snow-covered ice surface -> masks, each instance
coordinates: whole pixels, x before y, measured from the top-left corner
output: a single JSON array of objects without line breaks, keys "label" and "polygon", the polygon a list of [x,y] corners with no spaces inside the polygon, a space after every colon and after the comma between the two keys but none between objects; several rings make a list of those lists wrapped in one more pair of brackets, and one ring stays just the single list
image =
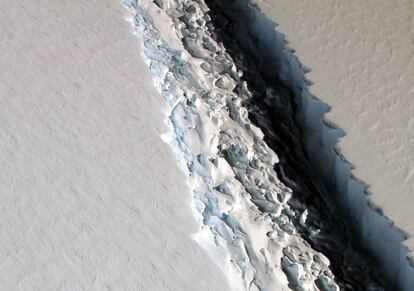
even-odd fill
[{"label": "snow-covered ice surface", "polygon": [[[264,14],[255,19],[257,29],[262,32],[263,43],[273,43],[279,50],[273,54],[279,59],[272,64],[277,64],[288,85],[295,91],[299,107],[298,119],[304,130],[307,149],[321,175],[337,194],[336,199],[348,217],[361,241],[377,258],[389,277],[405,290],[414,290],[414,270],[408,260],[414,249],[414,119],[414,0],[355,0],[347,1],[333,0],[304,1],[298,0],[256,0],[255,3]],[[278,42],[265,37],[275,37],[271,27],[277,24]],[[304,70],[311,86],[303,78]],[[287,49],[281,34],[286,35]],[[334,152],[334,146],[339,152],[340,156]],[[321,114],[327,123],[322,123]],[[294,50],[295,58],[289,50]],[[319,101],[310,96],[318,97]]]},{"label": "snow-covered ice surface", "polygon": [[150,72],[139,56],[137,42],[126,20],[127,11],[118,0],[67,1],[23,0],[10,1],[0,0],[0,202],[0,290],[69,290],[175,290],[227,290],[225,278],[191,236],[197,229],[191,210],[191,196],[169,147],[160,138],[160,134],[167,132],[162,111],[167,109],[161,96],[152,85]]},{"label": "snow-covered ice surface", "polygon": [[[385,273],[406,290],[411,290],[412,279],[401,234],[390,228],[389,221],[366,205],[363,185],[347,177],[348,166],[332,151],[335,139],[344,132],[324,126],[319,118],[326,105],[311,98],[297,59],[286,49],[282,35],[274,32],[274,24],[246,0],[123,0],[130,14],[116,1],[0,1],[0,78],[1,118],[0,131],[1,194],[0,289],[5,290],[382,290],[388,286],[376,266],[388,266]],[[287,11],[287,1],[257,1],[275,22],[283,10],[286,22],[296,12]],[[347,223],[354,226],[357,235],[374,254],[383,253],[377,265],[356,245]],[[341,197],[341,208],[349,213],[348,223],[333,212],[332,203]],[[296,121],[303,127],[303,138],[311,163],[303,151],[300,131]],[[327,194],[332,190],[348,194],[330,199]],[[327,7],[347,10],[350,6],[332,3]],[[354,26],[355,34],[372,23]],[[305,14],[311,9],[298,4]],[[388,99],[379,103],[387,110]],[[401,74],[397,81],[402,83],[406,77]],[[342,47],[333,41],[334,50]],[[371,116],[365,110],[360,116]],[[297,104],[292,102],[295,93]]]}]

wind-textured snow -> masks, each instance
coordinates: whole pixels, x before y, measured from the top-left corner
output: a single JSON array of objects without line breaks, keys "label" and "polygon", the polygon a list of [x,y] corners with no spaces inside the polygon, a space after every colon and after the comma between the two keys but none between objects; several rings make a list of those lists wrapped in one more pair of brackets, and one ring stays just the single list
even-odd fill
[{"label": "wind-textured snow", "polygon": [[227,290],[225,279],[205,253],[189,236],[197,229],[190,208],[191,197],[169,147],[158,138],[167,128],[163,123],[163,99],[153,86],[149,71],[137,52],[137,41],[124,19],[128,12],[118,0],[65,1],[27,0],[1,1],[0,6],[0,210],[0,290],[50,291],[159,290]]}]

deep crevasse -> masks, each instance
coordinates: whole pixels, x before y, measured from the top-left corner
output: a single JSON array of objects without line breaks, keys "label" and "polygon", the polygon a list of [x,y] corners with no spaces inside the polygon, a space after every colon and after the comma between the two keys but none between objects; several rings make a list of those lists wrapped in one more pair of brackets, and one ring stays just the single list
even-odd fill
[{"label": "deep crevasse", "polygon": [[[193,193],[194,213],[200,224],[200,230],[194,237],[227,275],[233,290],[340,290],[329,268],[329,260],[322,254],[314,250],[299,234],[298,226],[308,228],[310,233],[317,236],[318,229],[306,225],[308,211],[304,207],[292,208],[288,203],[292,198],[292,191],[279,180],[273,168],[279,159],[263,140],[263,132],[250,122],[247,111],[242,105],[243,101],[251,98],[251,93],[242,79],[242,75],[221,43],[215,41],[207,27],[210,20],[207,7],[200,1],[174,1],[168,2],[156,1],[162,10],[156,8],[152,1],[125,1],[132,14],[131,23],[143,46],[143,54],[154,77],[154,82],[169,106],[167,122],[171,131],[162,137],[172,148],[177,158],[179,166],[186,174],[189,187]],[[174,25],[176,36],[166,35],[163,28]],[[169,41],[174,38],[183,39],[183,47]],[[164,14],[168,16],[162,19],[158,14]]]}]

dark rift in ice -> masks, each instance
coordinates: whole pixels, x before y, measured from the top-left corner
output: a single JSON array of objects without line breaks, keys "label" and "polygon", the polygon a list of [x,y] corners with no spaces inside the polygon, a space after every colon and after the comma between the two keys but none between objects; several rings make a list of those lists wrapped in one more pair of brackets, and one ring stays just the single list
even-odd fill
[{"label": "dark rift in ice", "polygon": [[[345,135],[343,131],[325,122],[323,115],[329,110],[329,106],[308,93],[309,84],[305,77],[306,71],[288,47],[284,36],[275,30],[276,24],[268,19],[255,7],[249,4],[249,0],[207,0],[210,8],[217,15],[224,15],[231,27],[224,35],[231,35],[230,42],[238,41],[237,45],[250,52],[256,58],[254,63],[268,84],[277,83],[280,89],[275,89],[279,99],[274,102],[261,98],[256,99],[253,106],[258,106],[269,115],[258,114],[254,118],[265,133],[270,145],[283,161],[283,147],[290,144],[282,145],[287,139],[279,133],[288,125],[287,133],[291,133],[303,146],[309,168],[305,171],[298,171],[304,163],[296,164],[291,162],[292,154],[288,153],[285,162],[279,163],[292,169],[285,176],[291,178],[299,174],[298,179],[311,178],[312,182],[323,186],[320,193],[322,197],[341,217],[347,228],[351,232],[357,247],[364,250],[371,257],[378,270],[387,278],[389,290],[414,290],[414,269],[412,259],[409,255],[409,250],[402,244],[407,237],[369,201],[366,184],[354,178],[350,172],[352,168],[351,164],[347,163],[335,147],[337,139]],[[290,108],[294,115],[290,122],[283,113],[283,106]],[[337,258],[332,258],[331,263],[336,265]],[[312,191],[311,196],[314,200],[316,192]],[[295,144],[295,150],[301,147]],[[351,276],[348,271],[344,276]],[[249,38],[251,43],[245,43]],[[218,25],[225,29],[225,25]],[[309,180],[303,185],[308,185]],[[327,252],[323,252],[330,258]],[[280,108],[275,110],[271,107]]]},{"label": "dark rift in ice", "polygon": [[[272,50],[280,52],[284,49],[279,36],[274,36],[274,25],[269,26],[269,22],[245,1],[127,0],[124,3],[132,13],[131,23],[142,44],[144,57],[154,77],[154,82],[168,105],[167,121],[170,131],[163,136],[176,155],[179,167],[186,173],[188,185],[192,192],[194,213],[200,224],[200,230],[194,237],[228,277],[231,287],[238,290],[385,290],[385,285],[378,270],[357,245],[345,220],[333,213],[334,205],[322,183],[318,183],[318,169],[313,170],[302,144],[302,135],[310,134],[297,125],[305,101],[298,102],[297,92],[290,86],[296,83],[291,78],[281,79],[285,74],[296,77],[283,63],[286,59],[275,59]],[[313,114],[320,115],[323,109]]]}]

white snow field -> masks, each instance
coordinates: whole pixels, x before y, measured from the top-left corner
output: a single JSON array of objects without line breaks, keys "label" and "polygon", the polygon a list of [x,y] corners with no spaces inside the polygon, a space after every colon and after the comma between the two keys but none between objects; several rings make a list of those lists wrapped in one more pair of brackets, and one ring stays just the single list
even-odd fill
[{"label": "white snow field", "polygon": [[161,96],[153,87],[149,71],[140,57],[138,42],[125,19],[129,13],[118,0],[67,1],[25,0],[8,1],[0,0],[0,212],[0,290],[214,290],[227,290],[226,280],[191,236],[197,229],[191,208],[191,196],[169,147],[161,140],[160,135],[168,130],[164,123],[166,106]]},{"label": "white snow field", "polygon": [[[294,56],[285,48],[280,37],[278,56],[286,62],[280,66],[290,78],[286,82],[296,89],[296,95],[301,99],[299,120],[303,124],[309,152],[313,153],[313,164],[318,166],[326,180],[340,193],[338,197],[365,244],[388,269],[388,276],[400,282],[400,289],[413,290],[414,274],[405,257],[412,257],[414,249],[414,33],[414,0],[352,0],[348,1],[332,0],[303,1],[299,0],[256,0],[255,3],[268,19],[276,24],[279,35],[284,34],[288,42],[287,46],[294,51]],[[267,24],[260,15],[254,26],[263,32]],[[367,207],[367,199],[372,206],[383,213],[392,223]],[[299,67],[298,60],[307,72],[305,76],[313,85],[308,86],[303,77],[303,70]],[[404,236],[391,228],[392,224],[403,231]],[[334,146],[341,156],[334,154]],[[323,113],[326,124],[321,123]],[[349,162],[344,164],[343,157]],[[270,43],[269,38],[263,42]],[[365,189],[369,195],[366,199]],[[311,97],[316,96],[320,101]]]}]

